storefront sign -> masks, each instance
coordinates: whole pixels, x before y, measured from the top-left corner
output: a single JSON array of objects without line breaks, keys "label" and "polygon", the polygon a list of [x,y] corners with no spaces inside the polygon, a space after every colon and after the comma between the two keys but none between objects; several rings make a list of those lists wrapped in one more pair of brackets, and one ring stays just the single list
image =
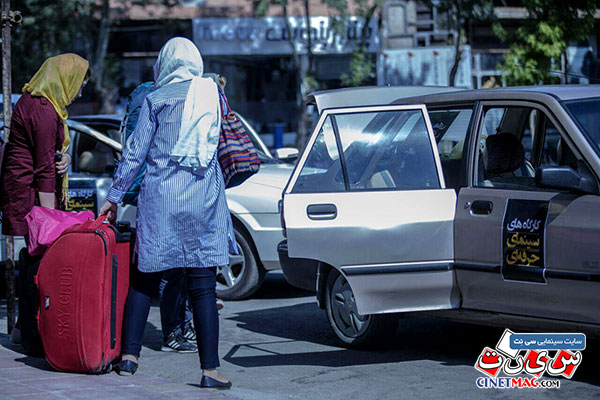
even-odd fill
[{"label": "storefront sign", "polygon": [[[450,73],[454,60],[454,46],[390,50],[382,51],[378,69],[378,84],[396,86],[415,85],[438,86],[448,86]],[[472,88],[471,68],[471,54],[469,46],[462,46],[461,59],[456,77],[455,85],[459,87]]]},{"label": "storefront sign", "polygon": [[504,279],[541,283],[545,283],[545,230],[549,206],[549,201],[508,199],[503,221],[502,250],[503,250],[502,273]]},{"label": "storefront sign", "polygon": [[[193,20],[193,39],[203,55],[285,55],[292,54],[284,18],[278,17],[266,17],[264,18],[198,18]],[[309,30],[312,43],[312,50],[314,54],[337,54],[350,53],[356,50],[361,42],[364,19],[353,17],[340,20],[337,24],[335,18],[323,17],[310,17],[311,29],[307,30],[305,18],[290,17],[291,35],[297,52],[306,55],[309,35]],[[378,20],[373,18],[366,32],[366,47],[368,52],[376,52],[379,48]]]}]

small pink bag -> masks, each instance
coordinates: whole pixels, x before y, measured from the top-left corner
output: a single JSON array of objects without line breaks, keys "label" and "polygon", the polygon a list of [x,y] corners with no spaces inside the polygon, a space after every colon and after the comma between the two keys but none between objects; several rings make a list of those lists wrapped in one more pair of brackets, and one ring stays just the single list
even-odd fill
[{"label": "small pink bag", "polygon": [[31,256],[42,255],[49,246],[69,227],[80,224],[90,219],[95,219],[93,211],[69,212],[36,206],[35,205],[25,217],[28,224],[28,251]]}]

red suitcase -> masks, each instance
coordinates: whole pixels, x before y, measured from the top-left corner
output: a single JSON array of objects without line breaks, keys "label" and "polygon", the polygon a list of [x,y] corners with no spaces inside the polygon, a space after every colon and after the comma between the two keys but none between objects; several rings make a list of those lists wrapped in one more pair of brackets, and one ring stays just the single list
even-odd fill
[{"label": "red suitcase", "polygon": [[38,316],[38,325],[47,361],[57,370],[73,372],[98,373],[109,371],[112,364],[120,355],[123,310],[129,287],[129,269],[132,233],[129,224],[118,223],[114,227],[102,217],[68,229],[47,250],[41,262],[36,280],[39,290],[40,310]]}]

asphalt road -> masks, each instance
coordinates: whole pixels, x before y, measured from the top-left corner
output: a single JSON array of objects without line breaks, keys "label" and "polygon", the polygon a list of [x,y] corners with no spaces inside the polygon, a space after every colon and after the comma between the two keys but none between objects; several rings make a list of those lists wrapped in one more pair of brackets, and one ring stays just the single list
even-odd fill
[{"label": "asphalt road", "polygon": [[[353,351],[339,346],[329,327],[324,311],[319,310],[312,294],[294,288],[287,284],[280,273],[270,273],[261,289],[252,299],[239,302],[226,302],[221,314],[221,330],[220,353],[222,360],[221,373],[233,381],[234,387],[228,394],[242,399],[255,400],[286,399],[335,399],[344,400],[361,399],[441,399],[488,398],[514,399],[531,398],[557,399],[570,398],[587,399],[600,398],[600,342],[589,340],[587,348],[583,353],[583,361],[572,380],[561,379],[561,389],[477,389],[475,380],[482,375],[473,368],[475,361],[485,346],[494,346],[502,334],[503,329],[424,318],[401,319],[396,335],[388,338],[385,348],[375,351]],[[147,328],[139,371],[186,383],[198,383],[201,376],[197,354],[186,355],[160,352],[161,338],[158,307],[153,307]]]}]

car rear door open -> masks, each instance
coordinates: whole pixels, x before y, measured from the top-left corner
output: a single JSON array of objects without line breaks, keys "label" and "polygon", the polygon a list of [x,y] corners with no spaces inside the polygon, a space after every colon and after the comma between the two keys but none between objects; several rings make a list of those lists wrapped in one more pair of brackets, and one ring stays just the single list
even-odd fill
[{"label": "car rear door open", "polygon": [[459,301],[453,268],[454,257],[453,230],[456,201],[455,190],[445,188],[437,147],[425,105],[344,108],[324,111],[291,179],[284,194],[284,216],[290,257],[307,258],[331,265],[346,277],[356,298],[357,310],[362,314],[446,309],[458,307]]}]

